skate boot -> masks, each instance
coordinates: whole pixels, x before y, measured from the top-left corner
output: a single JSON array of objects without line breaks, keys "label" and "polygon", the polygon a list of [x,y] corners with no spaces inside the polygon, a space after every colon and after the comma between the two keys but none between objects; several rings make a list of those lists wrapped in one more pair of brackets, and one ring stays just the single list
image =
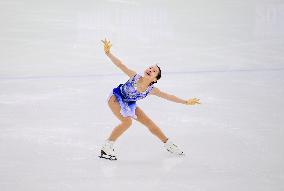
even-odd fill
[{"label": "skate boot", "polygon": [[104,144],[101,149],[101,155],[98,157],[111,160],[117,160],[116,154],[113,147],[114,141],[112,141],[106,140]]},{"label": "skate boot", "polygon": [[185,153],[179,149],[177,145],[175,145],[172,141],[168,139],[166,143],[164,143],[164,146],[168,152],[169,152],[176,155],[185,155]]}]

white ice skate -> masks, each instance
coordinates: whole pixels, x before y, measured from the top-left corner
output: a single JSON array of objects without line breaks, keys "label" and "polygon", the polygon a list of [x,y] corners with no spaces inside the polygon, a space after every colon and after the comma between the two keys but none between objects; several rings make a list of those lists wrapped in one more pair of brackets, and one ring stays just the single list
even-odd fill
[{"label": "white ice skate", "polygon": [[114,141],[112,141],[106,140],[104,144],[101,149],[101,155],[98,157],[111,160],[117,160],[117,156],[115,152],[113,147]]},{"label": "white ice skate", "polygon": [[174,144],[171,140],[167,140],[166,144],[165,142],[164,145],[164,146],[168,152],[169,152],[176,155],[185,155],[185,153],[179,149],[177,145]]}]

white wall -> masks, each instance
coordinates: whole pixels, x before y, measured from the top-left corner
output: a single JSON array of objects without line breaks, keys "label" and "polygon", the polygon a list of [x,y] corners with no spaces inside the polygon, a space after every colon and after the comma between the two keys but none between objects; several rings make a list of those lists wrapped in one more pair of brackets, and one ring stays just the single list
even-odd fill
[{"label": "white wall", "polygon": [[148,65],[159,62],[164,72],[205,71],[251,69],[260,69],[283,68],[283,54],[284,26],[283,22],[284,6],[283,1],[270,0],[216,1],[153,1],[129,1],[125,0],[97,1],[84,0],[80,1],[35,1],[29,0],[21,1],[0,0],[0,20],[1,24],[0,37],[0,77],[47,76],[89,75],[120,73],[106,58],[103,53],[100,40],[107,36],[113,43],[113,52],[125,62],[129,67],[141,71]]}]

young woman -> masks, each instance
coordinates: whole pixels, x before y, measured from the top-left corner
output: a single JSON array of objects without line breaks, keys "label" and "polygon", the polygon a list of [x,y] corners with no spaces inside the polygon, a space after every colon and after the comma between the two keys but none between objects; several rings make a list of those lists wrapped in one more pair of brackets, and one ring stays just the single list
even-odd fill
[{"label": "young woman", "polygon": [[124,133],[131,125],[133,119],[138,121],[144,125],[156,136],[163,142],[166,149],[168,152],[178,155],[182,155],[184,154],[161,130],[142,110],[140,107],[136,106],[136,101],[144,98],[148,95],[153,95],[178,103],[189,105],[200,104],[199,99],[194,98],[188,100],[184,100],[173,95],[168,94],[153,86],[161,77],[161,70],[159,66],[155,65],[151,66],[144,71],[144,75],[142,76],[130,69],[125,65],[116,57],[110,52],[111,45],[110,41],[102,40],[104,47],[104,52],[117,67],[122,70],[125,74],[129,76],[129,80],[125,83],[120,85],[112,90],[107,100],[110,108],[114,115],[120,120],[120,124],[115,127],[109,137],[105,142],[101,149],[101,153],[99,157],[112,160],[117,160],[117,157],[113,147],[114,142],[116,141],[118,137]]}]

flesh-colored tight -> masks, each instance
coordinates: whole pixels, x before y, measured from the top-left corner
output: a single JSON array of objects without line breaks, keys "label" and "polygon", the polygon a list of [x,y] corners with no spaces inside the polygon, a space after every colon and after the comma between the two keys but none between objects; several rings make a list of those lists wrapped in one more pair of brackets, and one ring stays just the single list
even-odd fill
[{"label": "flesh-colored tight", "polygon": [[[120,106],[116,99],[114,95],[113,95],[108,99],[108,104],[111,110],[116,117],[120,120],[120,124],[115,127],[111,133],[111,134],[108,139],[108,140],[112,141],[116,141],[118,137],[122,135],[132,124],[132,118],[130,117],[123,117],[120,113]],[[158,126],[142,111],[142,109],[137,106],[135,110],[135,113],[137,117],[135,120],[141,123],[147,127],[149,131],[157,137],[163,142],[166,142],[168,139]]]}]

